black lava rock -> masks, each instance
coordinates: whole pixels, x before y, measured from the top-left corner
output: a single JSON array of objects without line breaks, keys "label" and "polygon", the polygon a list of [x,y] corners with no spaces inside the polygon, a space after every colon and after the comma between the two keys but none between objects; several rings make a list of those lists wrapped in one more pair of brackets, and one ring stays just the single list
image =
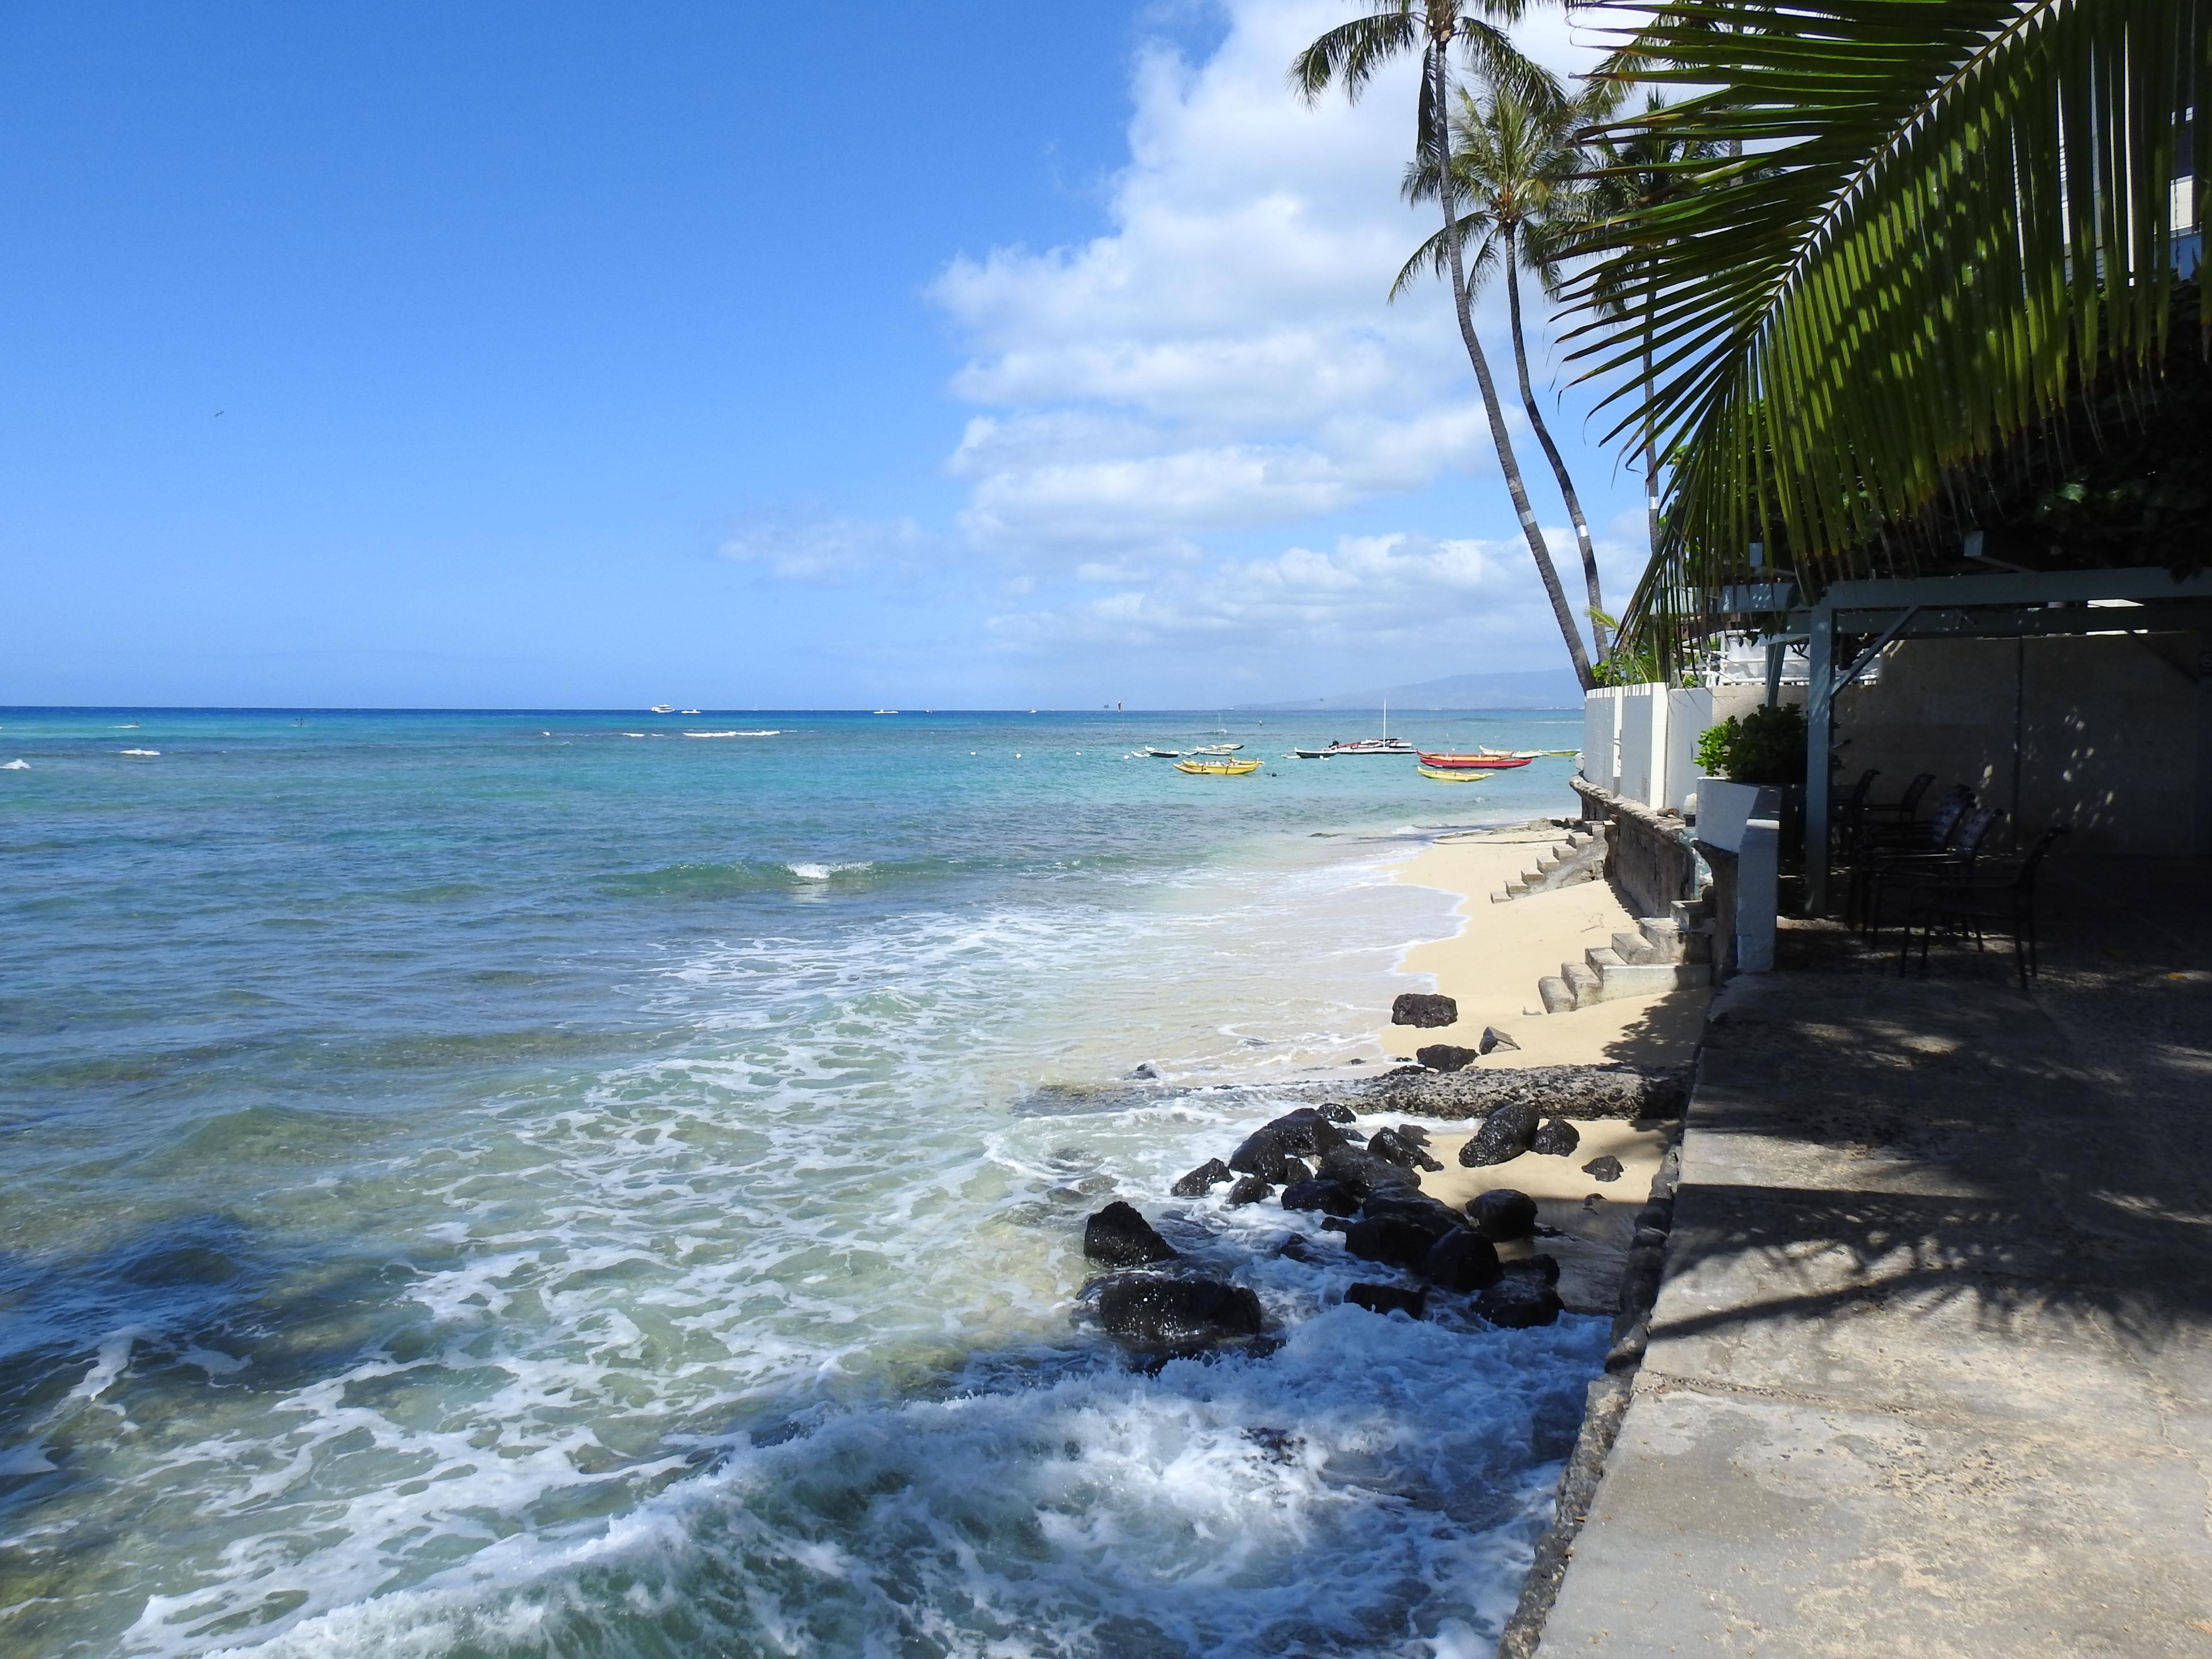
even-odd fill
[{"label": "black lava rock", "polygon": [[1510,1242],[1528,1237],[1535,1228],[1538,1213],[1536,1202],[1524,1193],[1500,1188],[1479,1194],[1467,1207],[1468,1218],[1474,1231],[1494,1243]]},{"label": "black lava rock", "polygon": [[1351,1216],[1358,1212],[1362,1197],[1341,1182],[1317,1177],[1286,1185],[1281,1195],[1281,1205],[1286,1209],[1322,1212],[1328,1214]]},{"label": "black lava rock", "polygon": [[1328,1253],[1318,1249],[1305,1236],[1293,1233],[1278,1245],[1274,1253],[1278,1256],[1310,1264],[1328,1261]]},{"label": "black lava rock", "polygon": [[1408,1170],[1363,1149],[1341,1146],[1322,1157],[1316,1174],[1321,1177],[1342,1182],[1364,1199],[1380,1187],[1414,1187],[1416,1179]]},{"label": "black lava rock", "polygon": [[1151,1062],[1142,1062],[1125,1074],[1126,1080],[1158,1080],[1159,1073]]},{"label": "black lava rock", "polygon": [[1563,1157],[1571,1156],[1578,1149],[1580,1139],[1579,1133],[1571,1123],[1564,1119],[1554,1118],[1544,1123],[1531,1139],[1529,1150],[1536,1154]]},{"label": "black lava rock", "polygon": [[1459,1161],[1464,1167],[1483,1167],[1507,1162],[1528,1150],[1538,1127],[1535,1106],[1527,1103],[1511,1103],[1491,1113],[1479,1130],[1460,1148]]},{"label": "black lava rock", "polygon": [[1455,1024],[1458,1018],[1457,1005],[1452,997],[1437,994],[1408,993],[1401,994],[1395,999],[1392,1009],[1392,1024],[1424,1028],[1435,1028]]},{"label": "black lava rock", "polygon": [[1507,1033],[1492,1027],[1486,1027],[1478,1044],[1479,1054],[1486,1056],[1499,1048],[1518,1052],[1522,1046]]},{"label": "black lava rock", "polygon": [[1474,1310],[1491,1324],[1507,1328],[1523,1328],[1549,1325],[1556,1322],[1564,1307],[1554,1288],[1527,1275],[1509,1275],[1476,1294]]},{"label": "black lava rock", "polygon": [[1157,1232],[1139,1212],[1125,1202],[1116,1200],[1086,1219],[1083,1249],[1087,1257],[1112,1266],[1133,1267],[1173,1259],[1179,1254]]},{"label": "black lava rock", "polygon": [[1495,1245],[1465,1227],[1455,1227],[1450,1231],[1437,1237],[1422,1268],[1425,1274],[1437,1288],[1458,1294],[1467,1294],[1495,1285],[1502,1276]]},{"label": "black lava rock", "polygon": [[1097,1304],[1099,1320],[1108,1333],[1121,1341],[1140,1347],[1182,1349],[1259,1334],[1263,1322],[1260,1304],[1253,1291],[1212,1279],[1123,1274],[1104,1283]]},{"label": "black lava rock", "polygon": [[1320,1231],[1343,1233],[1347,1232],[1352,1223],[1351,1218],[1334,1215],[1326,1215],[1320,1224]]},{"label": "black lava rock", "polygon": [[1302,1109],[1262,1126],[1242,1142],[1228,1160],[1230,1169],[1241,1173],[1257,1175],[1277,1183],[1305,1178],[1310,1172],[1301,1163],[1293,1174],[1291,1166],[1301,1158],[1322,1156],[1344,1145],[1343,1136],[1334,1123],[1313,1109]]},{"label": "black lava rock", "polygon": [[[1331,1123],[1340,1126],[1351,1124],[1356,1121],[1356,1115],[1352,1109],[1338,1103],[1325,1103],[1313,1109]],[[1356,1059],[1350,1063],[1363,1063]]]},{"label": "black lava rock", "polygon": [[1426,1292],[1397,1286],[1361,1282],[1348,1286],[1345,1293],[1345,1301],[1380,1315],[1386,1315],[1393,1311],[1402,1311],[1417,1320],[1425,1317]]},{"label": "black lava rock", "polygon": [[1560,1266],[1556,1258],[1547,1253],[1537,1253],[1519,1260],[1503,1264],[1501,1271],[1504,1277],[1521,1277],[1543,1285],[1556,1285],[1560,1277]]},{"label": "black lava rock", "polygon": [[1364,1150],[1370,1156],[1388,1161],[1407,1170],[1440,1170],[1443,1166],[1426,1153],[1420,1145],[1406,1139],[1401,1129],[1385,1129],[1377,1132],[1369,1139]]},{"label": "black lava rock", "polygon": [[1214,1185],[1235,1180],[1235,1176],[1227,1164],[1217,1158],[1212,1159],[1179,1178],[1170,1189],[1173,1196],[1186,1198],[1203,1196]]},{"label": "black lava rock", "polygon": [[1417,1226],[1432,1238],[1453,1231],[1466,1231],[1462,1215],[1442,1201],[1410,1188],[1386,1188],[1371,1194],[1358,1212],[1363,1219],[1390,1219]]},{"label": "black lava rock", "polygon": [[1397,1217],[1363,1218],[1350,1224],[1345,1232],[1346,1248],[1355,1256],[1410,1270],[1424,1267],[1435,1236],[1420,1224]]},{"label": "black lava rock", "polygon": [[1419,1064],[1431,1070],[1441,1072],[1458,1072],[1476,1062],[1480,1057],[1479,1050],[1450,1044],[1433,1044],[1417,1048],[1414,1056]]},{"label": "black lava rock", "polygon": [[1601,1183],[1611,1182],[1620,1180],[1624,1173],[1624,1167],[1617,1157],[1603,1154],[1582,1166],[1583,1172]]},{"label": "black lava rock", "polygon": [[1274,1190],[1273,1184],[1257,1176],[1248,1176],[1237,1180],[1231,1187],[1225,1199],[1226,1205],[1231,1207],[1237,1207],[1260,1201],[1270,1196]]}]

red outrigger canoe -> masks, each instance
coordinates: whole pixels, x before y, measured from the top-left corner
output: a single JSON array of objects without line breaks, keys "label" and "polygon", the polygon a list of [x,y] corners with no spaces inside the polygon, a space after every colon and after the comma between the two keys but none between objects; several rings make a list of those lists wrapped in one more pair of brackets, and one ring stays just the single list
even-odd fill
[{"label": "red outrigger canoe", "polygon": [[1420,763],[1437,769],[1464,769],[1501,770],[1524,766],[1538,757],[1534,752],[1519,753],[1479,752],[1465,754],[1418,752]]}]

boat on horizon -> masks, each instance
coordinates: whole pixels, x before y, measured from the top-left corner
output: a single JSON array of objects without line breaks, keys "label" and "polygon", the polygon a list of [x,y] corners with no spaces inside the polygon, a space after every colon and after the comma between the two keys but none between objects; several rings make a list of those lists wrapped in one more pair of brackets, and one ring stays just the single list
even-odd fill
[{"label": "boat on horizon", "polygon": [[1221,777],[1247,775],[1258,770],[1263,763],[1258,759],[1212,758],[1209,759],[1185,758],[1176,761],[1176,769],[1189,775]]},{"label": "boat on horizon", "polygon": [[649,707],[648,712],[658,714],[665,714],[676,712],[673,705],[656,704]]}]

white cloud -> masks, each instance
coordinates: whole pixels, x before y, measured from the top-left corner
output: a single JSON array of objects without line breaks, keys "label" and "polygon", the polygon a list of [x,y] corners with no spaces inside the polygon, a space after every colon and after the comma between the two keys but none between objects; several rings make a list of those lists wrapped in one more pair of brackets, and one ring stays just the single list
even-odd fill
[{"label": "white cloud", "polygon": [[[992,618],[992,636],[1009,651],[1046,653],[1082,647],[1127,652],[1231,641],[1254,651],[1402,644],[1416,651],[1508,645],[1522,654],[1532,638],[1543,655],[1555,628],[1547,598],[1530,572],[1525,542],[1438,539],[1401,533],[1340,538],[1329,552],[1295,546],[1276,556],[1169,573],[1106,595]],[[1561,575],[1579,593],[1579,572],[1563,567]]]},{"label": "white cloud", "polygon": [[908,556],[928,539],[911,519],[873,522],[835,515],[793,514],[764,515],[748,520],[728,531],[716,549],[717,555],[774,580],[799,583],[836,584],[863,568]]}]

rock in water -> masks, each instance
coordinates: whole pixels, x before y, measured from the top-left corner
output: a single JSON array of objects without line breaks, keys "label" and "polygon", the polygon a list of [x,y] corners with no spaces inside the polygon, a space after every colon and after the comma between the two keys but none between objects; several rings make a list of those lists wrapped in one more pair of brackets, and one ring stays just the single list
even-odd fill
[{"label": "rock in water", "polygon": [[1474,1310],[1492,1324],[1506,1328],[1523,1328],[1549,1325],[1556,1322],[1564,1306],[1553,1287],[1528,1275],[1509,1275],[1476,1294]]},{"label": "rock in water", "polygon": [[1439,1288],[1459,1295],[1488,1288],[1502,1277],[1495,1245],[1466,1227],[1457,1227],[1438,1237],[1432,1245],[1423,1268],[1425,1276]]},{"label": "rock in water", "polygon": [[1358,1212],[1362,1196],[1341,1182],[1318,1177],[1286,1185],[1280,1197],[1283,1208],[1309,1211],[1318,1210],[1331,1215],[1352,1216]]},{"label": "rock in water", "polygon": [[1125,1074],[1125,1080],[1158,1080],[1159,1073],[1151,1062],[1142,1062]]},{"label": "rock in water", "polygon": [[1539,1285],[1557,1285],[1562,1271],[1557,1259],[1547,1253],[1536,1253],[1516,1261],[1505,1263],[1501,1267],[1502,1277],[1522,1277]]},{"label": "rock in water", "polygon": [[1624,1166],[1617,1157],[1603,1154],[1582,1166],[1582,1170],[1601,1182],[1612,1182],[1620,1179],[1624,1172]]},{"label": "rock in water", "polygon": [[1479,1194],[1468,1206],[1468,1217],[1475,1232],[1493,1243],[1507,1243],[1530,1236],[1535,1226],[1539,1212],[1535,1201],[1524,1193],[1500,1188]]},{"label": "rock in water", "polygon": [[1493,1027],[1486,1027],[1479,1042],[1478,1050],[1480,1054],[1486,1055],[1498,1049],[1519,1051],[1522,1046],[1508,1034]]},{"label": "rock in water", "polygon": [[1529,1150],[1536,1154],[1564,1157],[1570,1156],[1578,1149],[1580,1138],[1578,1130],[1565,1119],[1554,1118],[1544,1123],[1531,1139]]},{"label": "rock in water", "polygon": [[1235,1175],[1225,1164],[1218,1158],[1210,1160],[1179,1178],[1170,1188],[1171,1195],[1186,1198],[1203,1196],[1214,1185],[1235,1180]]},{"label": "rock in water", "polygon": [[[1331,1123],[1340,1126],[1352,1124],[1356,1121],[1356,1115],[1352,1109],[1339,1103],[1325,1103],[1314,1109]],[[1362,1062],[1356,1059],[1350,1063],[1358,1064]]]},{"label": "rock in water", "polygon": [[1364,1199],[1381,1187],[1414,1187],[1416,1179],[1407,1169],[1359,1148],[1342,1147],[1331,1152],[1322,1158],[1317,1173],[1320,1177],[1342,1182]]},{"label": "rock in water", "polygon": [[1133,1206],[1118,1200],[1087,1218],[1083,1249],[1086,1257],[1113,1266],[1132,1267],[1174,1259],[1178,1254]]},{"label": "rock in water", "polygon": [[1387,1188],[1373,1192],[1360,1207],[1359,1213],[1363,1219],[1391,1219],[1419,1227],[1431,1238],[1455,1231],[1467,1231],[1464,1218],[1449,1205],[1413,1188]]},{"label": "rock in water", "polygon": [[1257,1176],[1247,1176],[1237,1181],[1227,1194],[1225,1203],[1229,1207],[1237,1207],[1261,1200],[1271,1195],[1274,1189],[1271,1183]]},{"label": "rock in water", "polygon": [[1310,1264],[1322,1262],[1328,1259],[1328,1253],[1318,1249],[1304,1235],[1293,1233],[1278,1245],[1274,1254],[1278,1256]]},{"label": "rock in water", "polygon": [[1386,1315],[1394,1311],[1402,1311],[1417,1320],[1425,1317],[1425,1295],[1424,1291],[1395,1286],[1362,1282],[1347,1286],[1344,1298],[1346,1303],[1359,1306],[1376,1314]]},{"label": "rock in water", "polygon": [[1311,1172],[1297,1160],[1307,1156],[1323,1156],[1344,1144],[1344,1137],[1334,1123],[1310,1107],[1285,1115],[1263,1126],[1247,1138],[1229,1158],[1229,1168],[1240,1173],[1256,1175],[1277,1184],[1304,1179]]},{"label": "rock in water", "polygon": [[1361,1218],[1350,1224],[1345,1232],[1346,1248],[1354,1256],[1411,1270],[1424,1267],[1435,1237],[1425,1228],[1411,1221],[1395,1217]]},{"label": "rock in water", "polygon": [[1458,1072],[1475,1062],[1480,1056],[1478,1050],[1449,1044],[1434,1044],[1417,1048],[1414,1059],[1423,1066],[1439,1072]]},{"label": "rock in water", "polygon": [[1427,1155],[1419,1144],[1408,1140],[1401,1128],[1379,1130],[1368,1139],[1365,1150],[1370,1157],[1389,1161],[1407,1170],[1440,1170],[1443,1165]]},{"label": "rock in water", "polygon": [[1453,998],[1444,995],[1408,993],[1401,994],[1395,999],[1392,1009],[1392,1024],[1424,1028],[1436,1028],[1455,1024],[1459,1016],[1456,1003]]},{"label": "rock in water", "polygon": [[1464,1167],[1482,1167],[1507,1162],[1528,1150],[1537,1128],[1537,1111],[1531,1103],[1515,1103],[1499,1107],[1485,1120],[1481,1128],[1462,1146],[1458,1160]]},{"label": "rock in water", "polygon": [[1108,1281],[1101,1289],[1098,1302],[1099,1321],[1110,1335],[1129,1345],[1152,1348],[1185,1348],[1258,1334],[1263,1324],[1260,1303],[1252,1290],[1212,1279],[1124,1275]]}]

